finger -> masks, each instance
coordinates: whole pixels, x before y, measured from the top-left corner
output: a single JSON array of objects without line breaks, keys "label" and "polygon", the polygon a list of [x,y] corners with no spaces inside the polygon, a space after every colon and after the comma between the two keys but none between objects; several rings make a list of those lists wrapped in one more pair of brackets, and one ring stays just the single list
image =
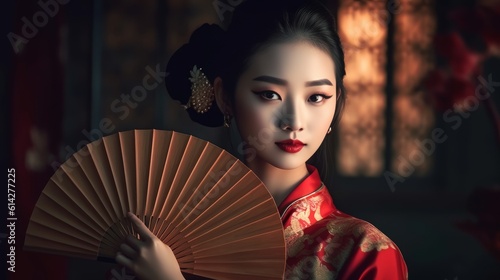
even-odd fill
[{"label": "finger", "polygon": [[133,261],[124,255],[120,252],[119,251],[116,255],[115,260],[118,264],[123,266],[129,269],[130,270],[134,271],[133,268]]},{"label": "finger", "polygon": [[127,257],[132,260],[134,260],[137,258],[138,254],[139,253],[130,246],[128,244],[122,243],[120,246],[120,252]]},{"label": "finger", "polygon": [[128,235],[125,240],[126,245],[127,244],[136,251],[139,251],[144,244],[144,242],[140,240],[136,239],[138,238],[132,235]]},{"label": "finger", "polygon": [[138,217],[134,214],[130,212],[128,212],[128,216],[132,222],[132,224],[135,230],[140,234],[141,240],[148,241],[152,239],[154,235]]}]

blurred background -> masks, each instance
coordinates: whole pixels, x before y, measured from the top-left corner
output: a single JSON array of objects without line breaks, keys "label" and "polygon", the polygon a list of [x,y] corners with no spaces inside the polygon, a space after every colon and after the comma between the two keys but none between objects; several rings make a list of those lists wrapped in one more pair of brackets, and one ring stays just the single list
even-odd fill
[{"label": "blurred background", "polygon": [[[500,1],[402,0],[378,1],[356,0],[323,1],[337,17],[336,23],[345,50],[347,75],[345,81],[348,94],[346,110],[337,132],[335,158],[336,183],[329,187],[338,209],[371,222],[397,243],[408,265],[410,279],[500,279]],[[208,128],[192,123],[178,102],[170,100],[163,81],[165,65],[174,51],[188,41],[191,32],[205,22],[227,25],[239,0],[110,0],[106,1],[54,0],[25,0],[3,2],[1,27],[3,36],[0,68],[2,155],[4,167],[16,169],[16,213],[18,220],[16,231],[16,273],[8,273],[8,279],[104,279],[111,266],[102,263],[22,251],[22,243],[31,211],[47,181],[61,163],[90,141],[121,131],[137,128],[166,129],[189,133],[224,146],[224,128]],[[2,252],[6,252],[6,235],[3,229],[0,236]]]}]

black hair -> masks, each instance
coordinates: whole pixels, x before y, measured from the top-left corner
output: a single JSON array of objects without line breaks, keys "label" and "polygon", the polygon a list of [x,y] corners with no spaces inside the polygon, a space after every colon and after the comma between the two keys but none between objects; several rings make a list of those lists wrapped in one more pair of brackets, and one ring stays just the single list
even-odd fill
[{"label": "black hair", "polygon": [[[343,83],[345,71],[344,55],[339,37],[335,29],[334,18],[326,7],[319,2],[308,0],[248,0],[236,7],[230,25],[224,34],[219,27],[205,24],[193,33],[190,42],[203,41],[199,38],[208,37],[199,47],[214,50],[212,54],[208,55],[204,52],[204,58],[193,62],[185,68],[190,70],[194,64],[204,68],[204,72],[211,83],[218,75],[222,79],[224,92],[233,105],[236,85],[239,78],[245,71],[252,56],[260,50],[273,44],[298,40],[304,40],[323,50],[331,56],[334,63],[337,89],[337,105],[331,125],[333,129],[339,121],[345,104],[345,89]],[[313,156],[306,162],[318,168],[321,178],[327,185],[332,183],[332,172],[328,172],[333,164],[332,150],[333,144],[332,133],[330,133]],[[192,110],[188,110],[192,119],[206,125],[213,126],[222,125],[223,117],[217,106],[213,105],[203,117]],[[180,94],[182,98],[176,98],[185,104],[190,94],[189,87],[185,87],[183,92],[168,85],[172,82],[178,82],[179,77],[175,75],[169,75],[166,82],[169,93]],[[179,53],[172,58],[176,63],[168,62],[167,71],[171,74],[183,67],[179,64]],[[181,48],[184,58],[183,63],[190,64],[189,60],[193,60],[196,54],[189,55]],[[189,73],[183,75],[186,83]],[[211,32],[201,32],[202,30]]]}]

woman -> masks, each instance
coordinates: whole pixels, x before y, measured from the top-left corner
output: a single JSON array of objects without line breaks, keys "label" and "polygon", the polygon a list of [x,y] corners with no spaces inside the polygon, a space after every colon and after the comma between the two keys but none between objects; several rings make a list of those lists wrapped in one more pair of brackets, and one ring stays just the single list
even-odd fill
[{"label": "woman", "polygon": [[[326,155],[332,129],[339,120],[345,100],[343,78],[345,74],[344,59],[339,37],[332,27],[332,18],[327,9],[314,1],[271,1],[249,0],[237,7],[227,33],[215,26],[204,25],[194,32],[189,43],[176,52],[169,62],[167,84],[169,93],[185,105],[192,119],[210,126],[221,125],[230,126],[232,117],[245,144],[238,148],[246,163],[260,178],[273,196],[281,214],[287,243],[287,256],[286,279],[407,279],[407,268],[401,253],[395,244],[371,224],[343,213],[336,209],[324,183],[330,184],[326,171],[331,164]],[[141,240],[130,236],[117,255],[116,261],[131,270],[142,279],[184,279],[170,248],[157,239],[134,214],[130,216],[141,236]],[[189,69],[192,77],[188,80]]]}]

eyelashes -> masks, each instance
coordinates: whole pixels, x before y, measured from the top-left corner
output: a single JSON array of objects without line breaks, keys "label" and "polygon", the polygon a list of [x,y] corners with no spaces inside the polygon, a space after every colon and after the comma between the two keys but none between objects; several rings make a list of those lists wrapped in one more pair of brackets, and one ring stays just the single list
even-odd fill
[{"label": "eyelashes", "polygon": [[[276,92],[272,91],[253,91],[254,94],[259,95],[262,99],[267,100],[282,100],[281,98]],[[275,97],[277,98],[272,98]]]},{"label": "eyelashes", "polygon": [[[277,93],[273,91],[269,91],[268,90],[264,91],[251,91],[255,94],[259,96],[264,100],[268,101],[277,100],[282,100],[281,96]],[[333,97],[333,95],[330,95],[322,93],[314,93],[316,94],[312,94],[309,98],[310,101],[312,97],[316,97],[316,100],[311,101],[314,103],[320,103],[321,101],[329,99]],[[317,100],[318,97],[320,97],[320,100]]]},{"label": "eyelashes", "polygon": [[316,94],[319,95],[326,99],[329,99],[333,97],[333,95],[319,94],[320,93]]},{"label": "eyelashes", "polygon": [[320,97],[323,99],[317,102],[313,102],[315,103],[318,103],[322,101],[324,99],[326,100],[331,98],[332,97],[334,96],[332,95],[328,95],[319,93],[317,94],[313,94],[311,97],[315,96]]}]

